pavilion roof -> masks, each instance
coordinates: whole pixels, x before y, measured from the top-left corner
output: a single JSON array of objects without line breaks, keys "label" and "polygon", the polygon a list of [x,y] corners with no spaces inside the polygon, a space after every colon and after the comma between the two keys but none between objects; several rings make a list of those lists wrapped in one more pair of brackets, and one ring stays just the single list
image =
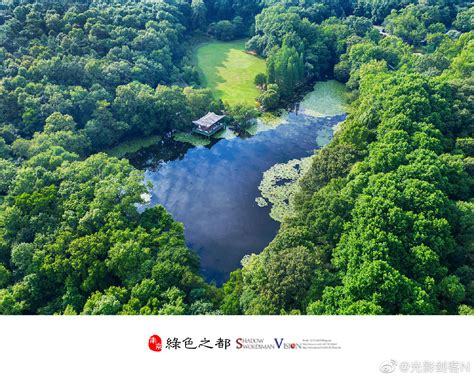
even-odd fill
[{"label": "pavilion roof", "polygon": [[211,127],[216,123],[220,121],[221,119],[225,117],[225,115],[218,115],[212,112],[208,112],[206,115],[195,121],[192,122],[199,127],[203,128],[207,128]]}]

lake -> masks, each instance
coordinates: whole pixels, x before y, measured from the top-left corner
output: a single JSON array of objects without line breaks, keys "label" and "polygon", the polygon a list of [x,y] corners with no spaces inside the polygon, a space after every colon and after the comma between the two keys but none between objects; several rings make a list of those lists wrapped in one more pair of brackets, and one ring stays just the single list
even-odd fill
[{"label": "lake", "polygon": [[[188,246],[200,255],[202,272],[206,278],[220,284],[228,278],[229,273],[239,267],[243,256],[252,253],[259,253],[275,237],[280,224],[269,217],[269,207],[259,207],[255,200],[260,194],[258,188],[264,172],[276,164],[312,155],[316,149],[329,142],[335,125],[344,120],[343,97],[340,93],[333,93],[320,85],[301,104],[298,114],[291,112],[284,115],[277,122],[267,123],[259,120],[258,125],[252,130],[253,136],[218,140],[209,146],[191,147],[188,143],[171,142],[146,148],[128,157],[133,165],[145,170],[145,178],[153,183],[150,206],[161,204],[180,222],[185,225],[185,235]],[[324,109],[318,109],[318,90]],[[324,116],[321,112],[330,108],[332,113]],[[328,105],[332,100],[332,108]]]}]

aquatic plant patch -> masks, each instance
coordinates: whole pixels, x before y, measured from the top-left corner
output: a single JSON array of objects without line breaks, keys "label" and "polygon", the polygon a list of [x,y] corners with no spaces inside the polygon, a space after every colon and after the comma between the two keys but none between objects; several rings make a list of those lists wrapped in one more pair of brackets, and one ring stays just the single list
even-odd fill
[{"label": "aquatic plant patch", "polygon": [[270,215],[276,221],[281,222],[287,217],[293,213],[293,207],[292,200],[298,189],[298,181],[308,170],[311,164],[312,156],[300,159],[292,159],[286,163],[276,164],[263,174],[263,178],[258,188],[262,196],[256,198],[257,205],[261,207],[271,206]]}]

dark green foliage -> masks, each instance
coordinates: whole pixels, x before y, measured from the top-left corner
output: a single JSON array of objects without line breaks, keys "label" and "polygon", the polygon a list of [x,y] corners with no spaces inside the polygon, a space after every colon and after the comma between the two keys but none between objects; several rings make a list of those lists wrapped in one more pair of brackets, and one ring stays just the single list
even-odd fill
[{"label": "dark green foliage", "polygon": [[216,38],[223,41],[228,41],[234,39],[235,34],[236,30],[235,27],[231,21],[227,20],[222,20],[209,26],[209,33],[215,37]]},{"label": "dark green foliage", "polygon": [[265,74],[261,73],[260,73],[255,76],[254,83],[257,87],[264,88],[266,88],[265,87],[267,83],[267,78]]},{"label": "dark green foliage", "polygon": [[453,25],[457,30],[464,32],[468,32],[474,29],[474,7],[470,7],[458,13],[454,22]]},{"label": "dark green foliage", "polygon": [[[73,150],[83,156],[89,153],[110,147],[126,138],[155,133],[163,134],[177,128],[189,127],[190,113],[194,111],[187,102],[182,88],[174,87],[169,89],[162,86],[180,83],[196,84],[197,74],[187,58],[184,40],[188,21],[185,17],[191,7],[179,1],[162,3],[133,2],[124,5],[116,3],[111,6],[77,6],[59,5],[55,6],[26,3],[12,9],[12,17],[1,27],[3,35],[7,37],[1,48],[0,74],[3,78],[0,88],[0,108],[2,115],[0,122],[3,128],[13,125],[13,132],[29,140],[36,132],[61,133],[56,139],[72,139],[65,133],[76,131],[89,140],[88,150]],[[180,109],[181,117],[176,117],[176,109]],[[213,102],[210,97],[208,107]]]},{"label": "dark green foliage", "polygon": [[230,20],[238,17],[244,20],[246,25],[250,25],[253,21],[253,18],[261,8],[261,2],[258,0],[205,0],[208,11],[208,18],[216,21],[219,20]]}]

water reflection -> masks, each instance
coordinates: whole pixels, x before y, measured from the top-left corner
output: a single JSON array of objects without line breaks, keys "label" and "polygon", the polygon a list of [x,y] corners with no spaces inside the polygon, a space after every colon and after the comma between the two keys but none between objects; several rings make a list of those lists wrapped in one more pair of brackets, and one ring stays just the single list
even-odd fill
[{"label": "water reflection", "polygon": [[150,206],[161,204],[179,221],[185,225],[185,235],[188,245],[200,254],[202,270],[207,279],[221,283],[227,279],[229,272],[239,267],[241,259],[246,254],[259,252],[275,237],[279,224],[268,216],[268,207],[264,208],[258,207],[254,199],[259,196],[258,186],[265,171],[275,164],[311,155],[318,145],[327,143],[332,134],[333,127],[344,119],[344,115],[317,118],[302,114],[289,113],[286,123],[268,131],[258,133],[250,138],[238,138],[214,141],[211,146],[190,148],[186,144],[169,141],[143,150],[129,157],[134,166],[146,169],[145,177],[153,183]]}]

